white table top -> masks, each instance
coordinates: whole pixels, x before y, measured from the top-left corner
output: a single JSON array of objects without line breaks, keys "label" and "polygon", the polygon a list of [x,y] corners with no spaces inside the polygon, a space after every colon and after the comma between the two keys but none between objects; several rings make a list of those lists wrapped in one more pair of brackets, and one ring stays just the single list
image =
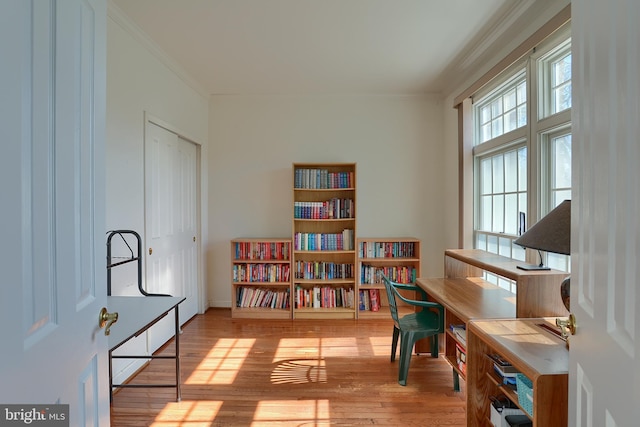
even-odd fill
[{"label": "white table top", "polygon": [[109,349],[112,350],[118,347],[131,338],[143,332],[177,306],[186,299],[184,297],[158,296],[107,296],[107,307],[109,312],[118,312],[119,317],[116,323],[112,324],[108,338]]}]

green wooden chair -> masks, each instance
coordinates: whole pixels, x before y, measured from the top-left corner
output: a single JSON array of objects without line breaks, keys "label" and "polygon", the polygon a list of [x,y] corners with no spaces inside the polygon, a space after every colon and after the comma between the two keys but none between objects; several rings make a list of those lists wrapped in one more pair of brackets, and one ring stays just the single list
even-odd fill
[{"label": "green wooden chair", "polygon": [[[414,285],[402,284],[391,281],[388,277],[382,275],[388,298],[390,311],[394,324],[391,353],[391,362],[395,361],[398,339],[400,337],[400,361],[398,381],[400,385],[405,386],[406,384],[413,347],[418,340],[425,338],[430,338],[430,348],[432,357],[438,357],[438,334],[444,333],[444,313],[443,308],[440,304],[433,302],[428,302],[426,293],[420,288]],[[400,317],[398,313],[396,298],[408,304],[421,308],[422,310]],[[418,291],[423,300],[414,300],[406,298],[398,290]]]}]

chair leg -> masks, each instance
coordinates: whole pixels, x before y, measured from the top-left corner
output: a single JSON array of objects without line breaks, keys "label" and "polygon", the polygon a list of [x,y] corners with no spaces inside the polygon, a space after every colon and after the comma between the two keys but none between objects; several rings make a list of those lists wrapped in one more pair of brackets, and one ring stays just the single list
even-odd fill
[{"label": "chair leg", "polygon": [[460,390],[460,386],[459,375],[456,371],[452,369],[453,377],[453,389],[455,392],[459,392]]},{"label": "chair leg", "polygon": [[394,327],[392,340],[391,355],[391,362],[395,361],[396,354],[399,335],[399,330],[395,325]]},{"label": "chair leg", "polygon": [[431,347],[431,355],[434,359],[438,357],[439,347],[438,335],[434,335],[430,337]]},{"label": "chair leg", "polygon": [[412,349],[415,342],[414,342],[412,334],[406,333],[402,335],[400,345],[400,358],[399,375],[398,380],[399,384],[405,386],[406,384],[410,362],[412,355]]}]

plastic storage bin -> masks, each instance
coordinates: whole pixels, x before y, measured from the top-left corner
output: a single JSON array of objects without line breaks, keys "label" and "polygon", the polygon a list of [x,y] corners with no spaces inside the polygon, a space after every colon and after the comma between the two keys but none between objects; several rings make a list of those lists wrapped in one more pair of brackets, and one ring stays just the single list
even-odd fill
[{"label": "plastic storage bin", "polygon": [[532,381],[527,377],[524,374],[518,373],[516,377],[517,390],[518,400],[519,405],[531,416],[533,416],[533,388]]}]

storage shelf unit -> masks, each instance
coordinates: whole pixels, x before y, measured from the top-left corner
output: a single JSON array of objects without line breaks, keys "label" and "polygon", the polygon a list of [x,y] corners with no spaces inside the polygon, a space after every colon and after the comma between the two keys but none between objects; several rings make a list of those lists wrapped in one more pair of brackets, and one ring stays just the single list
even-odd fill
[{"label": "storage shelf unit", "polygon": [[[490,425],[490,396],[506,396],[526,413],[531,409],[529,416],[535,427],[566,427],[568,422],[568,376],[569,354],[564,341],[543,327],[555,328],[555,318],[534,318],[526,319],[482,320],[470,321],[468,333],[468,355],[467,426],[481,426]],[[517,393],[510,388],[503,385],[493,369],[493,362],[487,355],[497,354],[510,363],[519,371],[532,381],[533,400],[526,407],[521,404]]]},{"label": "storage shelf unit", "polygon": [[[357,271],[359,303],[358,318],[362,319],[386,317],[390,316],[385,288],[381,278],[381,273],[386,274],[391,280],[401,283],[414,283],[416,278],[421,276],[421,253],[420,240],[412,237],[385,238],[379,237],[370,237],[366,238],[358,238]],[[362,300],[371,290],[376,290],[380,297],[380,310],[374,311],[370,305],[364,304]],[[399,302],[399,310],[401,315],[408,314],[413,311],[413,307]],[[415,295],[406,295],[410,298],[415,298]]]},{"label": "storage shelf unit", "polygon": [[287,238],[238,238],[231,240],[231,260],[232,294],[233,300],[231,317],[238,318],[254,318],[291,319],[291,240]]},{"label": "storage shelf unit", "polygon": [[[445,279],[418,279],[417,283],[433,298],[445,307],[445,334],[444,347],[445,357],[452,366],[454,372],[465,380],[467,374],[458,366],[456,354],[456,343],[466,352],[466,345],[449,330],[451,325],[467,325],[470,320],[496,318],[527,318],[568,315],[560,296],[560,283],[569,274],[557,270],[541,271],[526,271],[517,268],[518,262],[508,258],[481,250],[450,249],[445,251]],[[485,271],[513,280],[516,284],[518,294],[513,294],[484,280],[483,275]],[[425,352],[425,348],[419,347],[416,351]],[[458,377],[454,375],[456,389]]]},{"label": "storage shelf unit", "polygon": [[357,295],[355,258],[356,226],[356,163],[294,163],[292,168],[293,174],[293,208],[292,231],[293,236],[292,281],[292,308],[293,318],[299,319],[346,318],[355,319],[357,315]]}]

